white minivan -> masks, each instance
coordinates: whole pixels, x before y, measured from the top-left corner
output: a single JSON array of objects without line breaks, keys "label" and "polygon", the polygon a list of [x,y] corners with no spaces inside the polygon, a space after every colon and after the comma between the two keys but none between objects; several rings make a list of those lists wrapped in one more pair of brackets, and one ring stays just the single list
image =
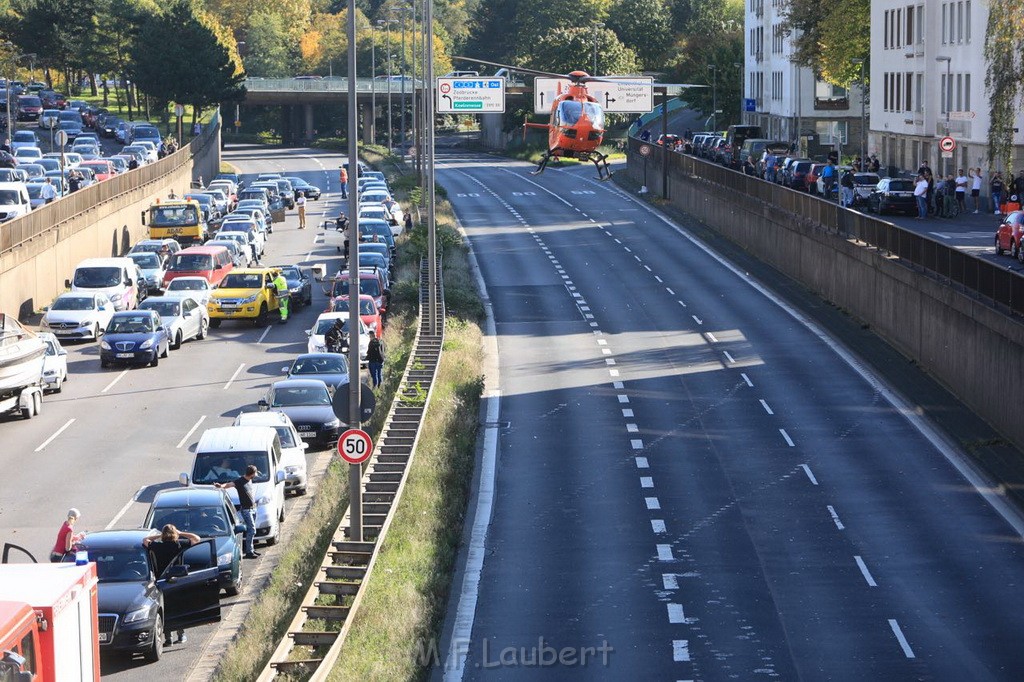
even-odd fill
[{"label": "white minivan", "polygon": [[[285,471],[281,461],[281,442],[276,430],[269,426],[233,426],[207,429],[202,435],[196,448],[191,474],[181,473],[180,481],[185,485],[209,485],[234,481],[243,475],[250,464],[256,466],[258,473],[253,482],[256,507],[256,540],[272,545],[278,541],[285,516]],[[235,508],[239,508],[238,491],[233,487],[226,490]]]},{"label": "white minivan", "polygon": [[26,185],[21,182],[0,182],[0,224],[32,212],[31,202]]},{"label": "white minivan", "polygon": [[65,286],[74,292],[102,293],[111,301],[117,311],[135,309],[140,299],[140,272],[133,260],[123,257],[113,258],[92,258],[84,260],[78,264],[71,279],[65,281]]}]

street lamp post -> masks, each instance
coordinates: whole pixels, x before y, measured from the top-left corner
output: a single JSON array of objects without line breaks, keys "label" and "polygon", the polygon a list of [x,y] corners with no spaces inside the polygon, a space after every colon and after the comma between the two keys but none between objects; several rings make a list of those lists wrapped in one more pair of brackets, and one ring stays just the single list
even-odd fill
[{"label": "street lamp post", "polygon": [[393,23],[397,23],[395,19],[390,18],[386,20],[386,36],[388,60],[387,67],[387,96],[388,100],[387,115],[387,134],[388,146],[389,152],[393,147],[393,131],[392,104],[391,87],[392,65],[392,61],[395,57],[392,53],[392,49],[390,35],[390,28]]},{"label": "street lamp post", "polygon": [[413,9],[407,6],[396,8],[400,15],[402,37],[401,42],[401,78],[400,133],[400,145],[404,157],[406,139],[406,67],[407,63],[406,54],[406,26],[405,15]]},{"label": "street lamp post", "polygon": [[717,66],[713,64],[706,65],[707,67],[712,73],[712,92],[713,96],[712,111],[712,129],[713,131],[717,130]]},{"label": "street lamp post", "polygon": [[[942,94],[945,100],[943,103],[945,111],[945,135],[948,136],[950,132],[950,125],[951,93],[952,89],[951,84],[951,56],[935,56],[936,62],[946,62],[946,72],[945,92]],[[947,162],[943,158],[943,175],[948,174],[950,172],[947,166]]]},{"label": "street lamp post", "polygon": [[[375,61],[375,35],[373,25],[371,23],[371,119],[370,123],[371,139],[374,144],[376,144],[376,120],[377,116],[376,105],[376,84]],[[374,23],[379,26],[383,25],[383,20],[379,20]]]},{"label": "street lamp post", "polygon": [[734,62],[733,66],[738,70],[739,74],[738,86],[739,94],[738,124],[743,125],[744,101],[744,64],[740,62]]},{"label": "street lamp post", "polygon": [[[14,62],[12,62],[12,66],[10,74],[7,79],[7,85],[5,94],[6,106],[7,136],[10,136],[13,132],[13,125],[11,116],[10,101],[11,99],[10,94],[11,82],[13,81],[14,69]],[[6,50],[13,50],[14,44],[8,41],[0,45]]]},{"label": "street lamp post", "polygon": [[593,56],[593,71],[592,75],[597,75],[598,63],[598,51],[599,31],[606,25],[602,22],[593,22],[594,35]]},{"label": "street lamp post", "polygon": [[857,171],[863,171],[867,157],[866,150],[866,111],[865,107],[866,95],[865,72],[865,60],[861,58],[852,58],[851,63],[860,65],[860,80],[859,84],[861,89],[861,132],[860,137],[861,157],[861,166]]}]

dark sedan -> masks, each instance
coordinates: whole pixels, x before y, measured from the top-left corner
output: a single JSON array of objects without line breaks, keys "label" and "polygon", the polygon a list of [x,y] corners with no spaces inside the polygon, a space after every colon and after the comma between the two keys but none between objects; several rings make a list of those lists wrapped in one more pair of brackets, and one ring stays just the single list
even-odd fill
[{"label": "dark sedan", "polygon": [[349,383],[349,370],[347,360],[344,355],[336,353],[307,353],[297,357],[290,366],[283,368],[289,379],[314,379],[322,381],[337,392],[340,387]]},{"label": "dark sedan", "polygon": [[326,448],[334,444],[337,440],[343,425],[333,411],[332,405],[334,390],[318,379],[290,379],[274,383],[265,397],[258,404],[261,410],[276,410],[284,413],[290,418],[303,440],[313,441]]},{"label": "dark sedan", "polygon": [[293,176],[288,176],[284,178],[290,182],[297,196],[298,191],[302,191],[307,199],[315,200],[319,200],[321,196],[321,189],[315,186],[310,184],[301,178]]},{"label": "dark sedan", "polygon": [[[213,540],[205,541],[182,551],[160,575],[156,575],[154,556],[142,544],[143,539],[153,534],[148,530],[112,530],[90,533],[76,546],[87,553],[89,561],[96,563],[99,582],[98,588],[99,638],[101,652],[117,651],[143,654],[148,661],[158,661],[163,654],[164,632],[220,620],[220,608],[216,552]],[[64,561],[75,561],[75,554],[68,554]]]},{"label": "dark sedan", "polygon": [[866,197],[866,206],[869,211],[873,211],[881,215],[893,212],[914,213],[918,212],[914,195],[915,184],[913,180],[902,178],[883,178]]},{"label": "dark sedan", "polygon": [[290,300],[296,307],[301,306],[309,306],[312,302],[312,291],[311,280],[308,274],[297,266],[285,265],[280,266],[271,266],[280,268],[283,276],[285,277],[290,294]]},{"label": "dark sedan", "polygon": [[101,367],[106,368],[113,364],[147,364],[157,366],[160,358],[168,357],[170,340],[167,329],[158,313],[151,310],[136,310],[115,313],[108,325],[100,345]]}]

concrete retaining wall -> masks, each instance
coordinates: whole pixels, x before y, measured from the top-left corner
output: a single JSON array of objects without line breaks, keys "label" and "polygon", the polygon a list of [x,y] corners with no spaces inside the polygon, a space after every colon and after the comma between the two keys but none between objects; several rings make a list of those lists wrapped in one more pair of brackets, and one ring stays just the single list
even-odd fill
[{"label": "concrete retaining wall", "polygon": [[[26,237],[8,241],[14,245],[0,253],[0,311],[25,319],[49,304],[56,296],[65,290],[64,281],[71,276],[77,263],[87,258],[116,256],[125,253],[136,242],[147,237],[147,228],[141,224],[141,213],[157,198],[165,197],[172,188],[179,195],[188,190],[193,180],[213,178],[219,171],[221,157],[219,116],[212,125],[193,143],[159,162],[78,192],[0,228]],[[103,184],[121,182],[116,194]],[[32,221],[35,225],[17,224]]]},{"label": "concrete retaining wall", "polygon": [[[1020,448],[1024,448],[1024,420],[1020,415],[1024,399],[1024,324],[1019,317],[1002,313],[987,302],[958,291],[935,278],[911,269],[887,254],[843,238],[817,220],[706,180],[699,171],[685,173],[670,164],[668,186],[671,203],[800,283],[870,325],[873,330],[947,386],[956,396]],[[661,193],[661,169],[655,154],[648,161],[648,182],[652,192]],[[643,159],[631,153],[627,171],[638,184],[643,178]]]}]

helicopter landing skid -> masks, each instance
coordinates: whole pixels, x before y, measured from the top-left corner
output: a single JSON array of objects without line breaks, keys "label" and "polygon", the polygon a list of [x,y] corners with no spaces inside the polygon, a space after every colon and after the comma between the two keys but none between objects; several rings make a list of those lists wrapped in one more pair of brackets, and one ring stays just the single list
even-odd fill
[{"label": "helicopter landing skid", "polygon": [[597,179],[602,182],[610,179],[612,172],[609,167],[607,155],[593,152],[585,155],[581,155],[581,159],[590,160],[596,167],[598,174]]}]

